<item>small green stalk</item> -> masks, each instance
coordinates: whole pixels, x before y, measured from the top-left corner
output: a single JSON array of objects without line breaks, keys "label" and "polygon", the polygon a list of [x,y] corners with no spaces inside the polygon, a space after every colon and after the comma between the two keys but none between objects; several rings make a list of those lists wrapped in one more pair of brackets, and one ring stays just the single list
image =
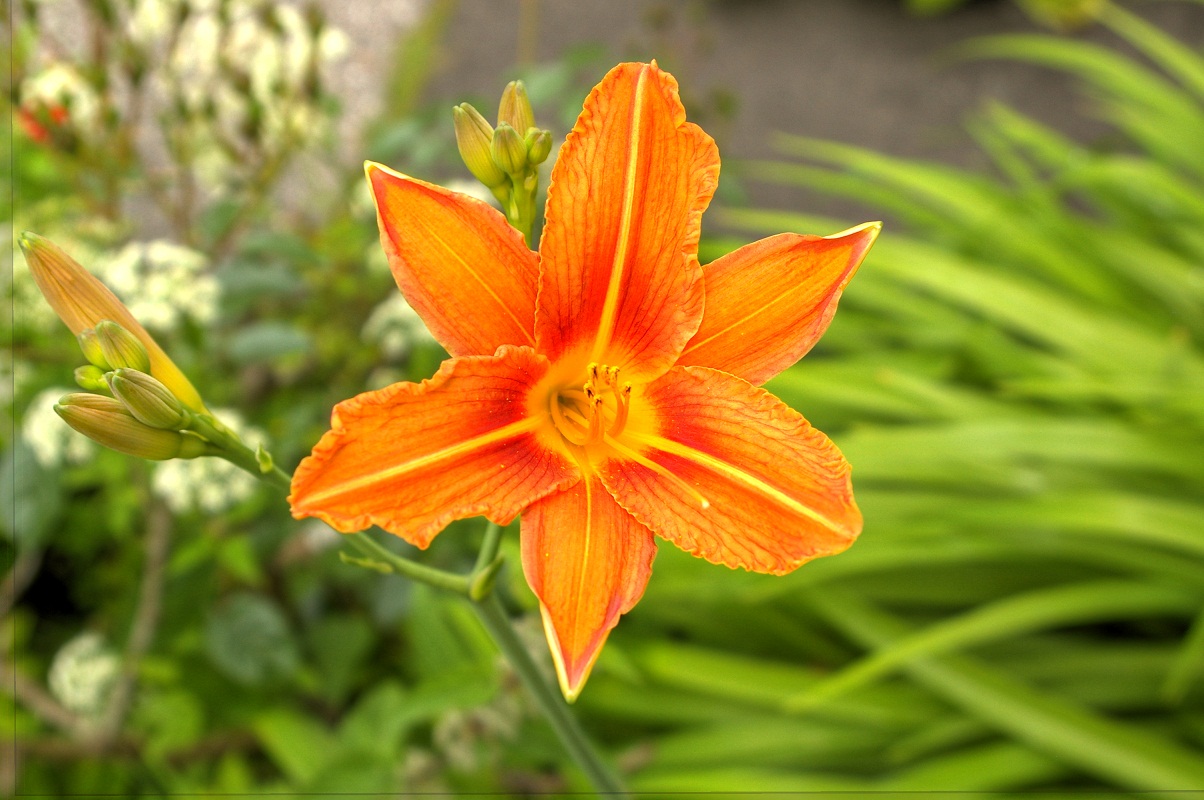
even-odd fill
[{"label": "small green stalk", "polygon": [[[626,793],[616,775],[600,756],[574,716],[555,685],[548,682],[519,637],[494,588],[496,576],[504,560],[499,554],[502,528],[491,521],[487,526],[475,564],[470,574],[461,575],[425,566],[392,553],[363,531],[347,535],[347,541],[365,557],[347,556],[346,562],[383,572],[388,571],[464,596],[471,604],[481,623],[532,696],[566,750],[586,775],[597,793],[609,797],[627,797]],[[259,478],[286,490],[290,489],[291,477],[277,466],[263,449],[254,452],[214,420],[194,415],[190,429],[212,442],[227,460]]]}]

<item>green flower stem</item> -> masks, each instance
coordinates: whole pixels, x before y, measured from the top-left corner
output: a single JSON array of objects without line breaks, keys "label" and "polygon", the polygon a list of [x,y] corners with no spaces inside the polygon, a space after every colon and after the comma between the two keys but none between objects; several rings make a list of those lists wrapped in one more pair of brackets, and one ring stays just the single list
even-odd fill
[{"label": "green flower stem", "polygon": [[488,522],[480,549],[472,572],[478,573],[484,570],[497,559],[501,538],[501,527],[495,523]]},{"label": "green flower stem", "polygon": [[[546,679],[518,636],[494,589],[494,579],[503,561],[498,553],[502,530],[500,526],[489,522],[473,569],[468,575],[460,575],[422,565],[392,553],[363,531],[347,535],[347,541],[372,562],[403,576],[462,595],[468,600],[482,623],[536,702],[566,750],[584,772],[599,796],[627,797],[616,775],[598,754],[556,687]],[[189,428],[208,439],[225,459],[254,475],[287,491],[291,484],[291,477],[277,466],[265,451],[254,452],[218,423],[211,425],[207,419],[197,416]]]},{"label": "green flower stem", "polygon": [[429,567],[396,555],[375,541],[368,533],[362,531],[347,535],[348,541],[363,554],[376,561],[387,565],[396,573],[432,586],[468,596],[473,575],[461,575]]},{"label": "green flower stem", "polygon": [[600,757],[557,689],[546,680],[515,631],[509,617],[495,592],[491,592],[481,600],[473,603],[473,607],[482,623],[519,676],[523,684],[534,698],[563,745],[585,773],[598,793],[607,796],[625,797],[626,793],[618,779]]}]

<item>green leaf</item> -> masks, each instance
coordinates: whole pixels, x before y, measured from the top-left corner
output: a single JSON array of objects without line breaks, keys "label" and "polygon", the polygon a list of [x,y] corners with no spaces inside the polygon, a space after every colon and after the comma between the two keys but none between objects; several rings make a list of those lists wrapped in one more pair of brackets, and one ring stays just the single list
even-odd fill
[{"label": "green leaf", "polygon": [[235,362],[241,365],[274,361],[283,358],[303,355],[311,350],[312,343],[308,334],[299,328],[290,324],[271,321],[265,321],[252,324],[238,330],[229,340],[226,345],[226,353]]},{"label": "green leaf", "polygon": [[59,482],[45,472],[27,445],[18,436],[11,446],[5,450],[0,468],[0,532],[20,549],[32,549],[40,546],[60,519],[62,506],[62,493]]},{"label": "green leaf", "polygon": [[239,592],[227,599],[225,603],[210,615],[205,628],[205,641],[206,653],[217,668],[230,679],[247,686],[258,686],[291,677],[300,665],[297,647],[284,615],[272,601],[260,595]]},{"label": "green leaf", "polygon": [[303,784],[314,778],[337,750],[335,738],[326,728],[314,720],[290,708],[280,707],[260,714],[253,723],[253,730],[262,747],[279,769],[295,784]]}]

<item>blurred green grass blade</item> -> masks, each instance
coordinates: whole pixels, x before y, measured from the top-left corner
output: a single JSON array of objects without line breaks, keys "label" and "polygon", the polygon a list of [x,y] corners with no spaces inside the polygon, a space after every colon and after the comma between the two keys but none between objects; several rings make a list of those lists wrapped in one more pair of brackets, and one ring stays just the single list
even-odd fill
[{"label": "blurred green grass blade", "polygon": [[812,719],[785,718],[766,715],[761,717],[727,721],[719,724],[694,728],[658,737],[653,763],[657,767],[688,767],[701,768],[720,763],[734,763],[749,767],[788,767],[810,769],[842,769],[848,771],[863,771],[872,768],[882,750],[895,735],[891,731],[867,729],[842,723],[822,723]]},{"label": "blurred green grass blade", "polygon": [[1204,99],[1204,58],[1181,42],[1167,35],[1159,29],[1115,3],[1110,2],[1103,5],[1097,19],[1140,50],[1149,58],[1181,81],[1183,85],[1200,97]]},{"label": "blurred green grass blade", "polygon": [[1200,606],[1200,596],[1178,588],[1125,581],[1094,581],[1089,583],[1063,585],[1006,598],[956,617],[949,618],[878,648],[874,653],[786,700],[786,708],[796,711],[879,679],[915,659],[926,658],[988,642],[1062,626],[1157,616],[1180,616]]},{"label": "blurred green grass blade", "polygon": [[641,797],[674,797],[695,794],[703,796],[755,796],[759,794],[794,796],[806,794],[824,797],[824,793],[856,793],[873,791],[873,783],[836,774],[808,773],[778,770],[722,766],[705,768],[647,769],[632,775],[628,781],[629,789]]},{"label": "blurred green grass blade", "polygon": [[1058,171],[1074,165],[1086,156],[1085,150],[1071,139],[1008,106],[996,101],[987,101],[985,113],[985,118],[992,128],[1022,150],[1039,165],[1047,169]]},{"label": "blurred green grass blade", "polygon": [[[1057,697],[1041,693],[968,657],[945,656],[912,662],[906,669],[916,680],[990,724],[1043,752],[1110,783],[1170,799],[1204,785],[1204,758],[1170,740],[1097,715]],[[835,590],[812,593],[811,602],[832,625],[868,647],[877,649],[908,633],[907,626],[891,616],[860,601],[856,596]]]},{"label": "blurred green grass blade", "polygon": [[879,790],[885,792],[995,792],[1027,788],[1067,777],[1068,769],[1059,761],[1024,746],[1009,742],[994,742],[988,744],[957,750],[925,760],[915,766],[880,780],[878,784]]},{"label": "blurred green grass blade", "polygon": [[1188,124],[1187,130],[1191,130],[1191,123],[1200,120],[1200,108],[1190,97],[1155,73],[1124,56],[1098,45],[1049,36],[1020,34],[987,37],[973,40],[962,47],[966,55],[977,58],[1001,58],[1036,63],[1070,72],[1106,95],[1122,99],[1134,108],[1142,108],[1165,123],[1179,122]]},{"label": "blurred green grass blade", "polygon": [[[818,669],[744,656],[696,646],[663,642],[650,643],[632,655],[650,679],[678,688],[744,703],[753,708],[780,710],[782,698],[801,687],[815,683],[823,673]],[[818,716],[869,727],[913,724],[935,711],[935,705],[916,696],[892,690],[887,692],[867,693],[864,698],[843,698],[815,711]]]},{"label": "blurred green grass blade", "polygon": [[1195,619],[1187,635],[1184,639],[1162,687],[1162,696],[1167,703],[1174,705],[1180,704],[1194,682],[1199,682],[1204,673],[1204,609]]}]

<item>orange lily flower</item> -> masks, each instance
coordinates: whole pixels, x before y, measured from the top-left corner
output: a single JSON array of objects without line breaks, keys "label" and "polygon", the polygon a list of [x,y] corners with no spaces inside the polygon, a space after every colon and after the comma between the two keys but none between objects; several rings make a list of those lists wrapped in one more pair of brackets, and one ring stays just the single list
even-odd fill
[{"label": "orange lily flower", "polygon": [[758,241],[701,268],[697,256],[701,217],[716,187],[720,163],[714,141],[685,117],[674,78],[653,64],[620,64],[593,90],[552,171],[541,250],[533,253],[497,211],[479,201],[369,163],[365,168],[376,200],[382,242],[401,291],[451,356],[431,379],[362,394],[336,406],[331,429],[296,470],[290,500],[294,517],[317,516],[345,533],[377,525],[422,548],[451,520],[480,514],[503,526],[522,511],[521,548],[525,578],[537,596],[562,689],[568,699],[576,698],[609,632],[643,594],[655,553],[655,535],[715,563],[778,575],[849,547],[863,524],[851,492],[849,466],[832,442],[759,385],[800,358],[827,328],[841,293],[881,228],[874,222],[831,237],[785,234]]}]

